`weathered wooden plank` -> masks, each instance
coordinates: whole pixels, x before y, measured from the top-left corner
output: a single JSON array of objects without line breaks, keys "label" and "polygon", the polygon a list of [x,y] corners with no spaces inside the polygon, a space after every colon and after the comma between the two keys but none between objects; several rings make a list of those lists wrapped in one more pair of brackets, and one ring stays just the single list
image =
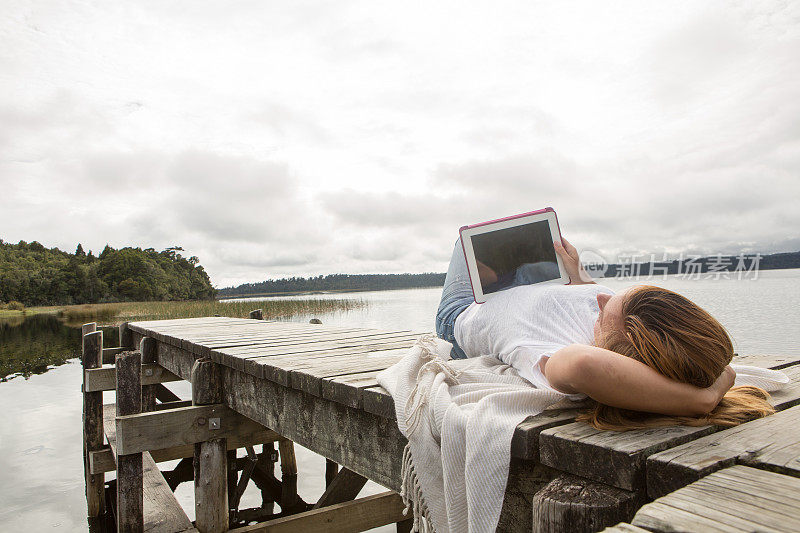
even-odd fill
[{"label": "weathered wooden plank", "polygon": [[158,533],[197,532],[192,523],[184,511],[149,453],[142,453],[143,475],[143,532],[148,533]]},{"label": "weathered wooden plank", "polygon": [[[224,435],[215,435],[215,437],[195,444],[194,457],[194,483],[196,526],[201,533],[221,533],[228,530],[228,504],[227,445]],[[207,359],[201,359],[194,362],[192,373],[192,401],[194,406],[218,405],[223,399],[220,366]],[[210,416],[205,425],[214,431],[223,424],[221,420]]]},{"label": "weathered wooden plank", "polygon": [[354,501],[337,504],[310,511],[272,520],[264,523],[247,526],[230,530],[231,533],[294,533],[300,531],[307,533],[336,533],[350,531],[362,531],[403,520],[407,518],[402,512],[404,507],[400,496],[392,491],[365,497]]},{"label": "weathered wooden plank", "polygon": [[[143,528],[146,533],[168,533],[188,531],[194,530],[191,522],[182,508],[157,467],[154,460],[149,453],[142,453],[143,473],[142,490],[143,498]],[[116,435],[115,426],[116,408],[115,404],[107,404],[102,407],[106,431],[106,437],[109,443],[108,452],[114,465],[116,450]],[[101,467],[98,461],[95,466]],[[108,460],[105,457],[103,465]],[[111,470],[116,469],[113,465]]]},{"label": "weathered wooden plank", "polygon": [[790,383],[786,384],[782,389],[771,393],[770,402],[776,409],[783,410],[800,404],[800,364],[782,368],[781,372],[785,373],[790,379]]},{"label": "weathered wooden plank", "polygon": [[394,420],[382,419],[373,415],[293,389],[225,367],[223,371],[225,402],[234,410],[276,431],[282,435],[388,488],[399,489],[400,473],[400,461],[406,440],[400,433]]},{"label": "weathered wooden plank", "polygon": [[647,459],[647,480],[648,496],[657,498],[700,479],[713,472],[737,463],[741,463],[793,476],[800,477],[800,405],[768,417],[757,420],[713,434],[651,456]]},{"label": "weathered wooden plank", "polygon": [[354,349],[361,351],[369,351],[381,349],[388,346],[408,347],[418,338],[414,335],[404,334],[402,335],[391,335],[364,337],[357,339],[350,339],[339,341],[327,341],[316,343],[293,343],[282,345],[274,345],[268,344],[234,348],[216,349],[211,351],[210,356],[220,357],[219,362],[228,366],[236,366],[236,359],[248,359],[271,356],[292,355],[296,357],[306,357],[313,358],[315,354],[324,353],[337,350]]},{"label": "weathered wooden plank", "polygon": [[104,448],[96,451],[89,452],[89,471],[93,474],[100,474],[116,470],[116,462],[114,454],[110,448]]},{"label": "weathered wooden plank", "polygon": [[358,328],[327,328],[323,329],[318,327],[311,329],[305,328],[286,328],[265,330],[261,328],[246,330],[242,328],[231,328],[224,331],[204,331],[180,337],[195,344],[212,347],[223,347],[232,342],[245,344],[266,344],[272,342],[302,342],[316,340],[332,340],[354,336],[383,333],[381,330]]},{"label": "weathered wooden plank", "polygon": [[361,396],[362,398],[362,409],[366,412],[391,420],[396,420],[395,406],[394,401],[390,394],[382,387],[378,386],[376,387],[368,387],[362,390]]},{"label": "weathered wooden plank", "polygon": [[[143,494],[143,459],[141,453],[128,453],[121,450],[119,444],[125,440],[118,426],[117,470],[118,474],[116,486],[117,528],[118,532],[143,532],[144,517]],[[137,352],[124,352],[116,358],[116,410],[117,418],[126,415],[133,415],[141,412],[141,354]],[[123,333],[121,325],[119,333]]]},{"label": "weathered wooden plank", "polygon": [[254,440],[265,434],[261,425],[235,412],[223,404],[212,404],[162,410],[126,416],[121,416],[116,419],[116,430],[119,440],[119,454],[128,454],[158,449],[169,448],[206,441],[210,439],[236,437],[242,440]]},{"label": "weathered wooden plank", "polygon": [[[242,437],[238,436],[231,437],[226,439],[229,451],[249,446],[270,443],[281,440],[281,436],[265,427],[260,435]],[[102,473],[117,470],[113,451],[109,447],[90,453],[90,473]],[[157,463],[192,457],[194,452],[194,445],[190,444],[165,449],[153,450],[149,452],[153,460]],[[115,421],[114,406],[110,404],[112,408],[110,419],[106,419],[107,423],[114,425]]]},{"label": "weathered wooden plank", "polygon": [[[672,427],[614,432],[597,430],[583,423],[572,423],[541,431],[539,442],[541,463],[554,468],[593,479],[626,490],[636,490],[646,487],[646,458],[654,454],[713,433],[723,428],[709,426],[697,427]],[[783,370],[795,380],[790,386],[772,396],[771,401],[778,410],[797,404],[800,399],[800,387],[797,382],[800,378],[800,374],[792,366]],[[767,366],[775,362],[774,358],[759,359],[753,356],[748,361],[752,365]]]},{"label": "weathered wooden plank", "polygon": [[103,348],[103,364],[113,364],[117,355],[126,350],[122,347],[110,347],[108,348]]},{"label": "weathered wooden plank", "polygon": [[382,370],[394,364],[402,358],[400,354],[384,356],[380,356],[361,354],[335,357],[304,369],[295,369],[290,371],[290,383],[292,387],[308,392],[317,396],[321,396],[321,378],[370,371]]},{"label": "weathered wooden plank", "polygon": [[385,331],[357,329],[359,330],[347,330],[341,333],[292,334],[273,339],[256,338],[244,344],[241,338],[230,339],[226,342],[219,341],[211,343],[203,343],[203,346],[220,351],[230,355],[243,355],[270,348],[279,348],[286,349],[296,347],[300,349],[288,353],[301,352],[308,348],[322,348],[348,346],[356,346],[367,344],[373,341],[397,338],[402,339],[408,338],[417,339],[419,334],[408,331]]},{"label": "weathered wooden plank", "polygon": [[356,348],[351,347],[316,351],[299,354],[277,355],[247,359],[231,360],[225,365],[286,386],[290,385],[290,375],[293,370],[313,367],[330,358],[372,354],[379,355],[386,352],[396,353],[395,349],[406,349],[409,345],[407,341],[365,346]]},{"label": "weathered wooden plank", "polygon": [[188,325],[195,324],[222,323],[230,323],[246,319],[239,319],[228,317],[197,317],[193,318],[165,319],[158,320],[142,321],[129,322],[129,327],[135,330],[136,328],[161,329],[173,326],[184,327]]},{"label": "weathered wooden plank", "polygon": [[542,431],[573,422],[580,410],[572,405],[570,408],[558,409],[549,409],[535,416],[531,416],[516,427],[511,444],[511,453],[513,457],[535,460],[539,460],[539,437]]},{"label": "weathered wooden plank", "polygon": [[157,349],[157,358],[158,364],[187,381],[191,381],[191,370],[194,362],[199,356],[165,343],[159,342]]},{"label": "weathered wooden plank", "polygon": [[201,345],[203,341],[226,340],[254,342],[260,339],[267,340],[278,338],[285,338],[291,333],[298,338],[304,335],[313,335],[317,336],[348,331],[363,331],[363,328],[336,328],[328,326],[318,326],[286,322],[282,323],[256,322],[243,319],[227,319],[233,321],[224,324],[214,323],[184,324],[178,324],[171,326],[161,326],[141,327],[141,323],[132,323],[130,329],[144,335],[149,334],[158,340],[191,350],[193,344]]},{"label": "weathered wooden plank", "polygon": [[642,507],[635,515],[632,524],[654,532],[699,531],[741,532],[764,531],[796,532],[800,527],[800,506],[793,495],[800,493],[800,479],[744,466],[737,465],[713,473],[693,483]]},{"label": "weathered wooden plank", "polygon": [[354,408],[362,408],[362,397],[363,389],[379,386],[376,379],[379,370],[335,376],[321,379],[321,393],[322,397]]},{"label": "weathered wooden plank", "polygon": [[[85,392],[92,392],[116,390],[116,372],[114,367],[97,368],[85,370]],[[141,368],[142,373],[141,380],[142,385],[150,385],[181,380],[181,378],[173,374],[154,362],[153,364],[143,364]]]},{"label": "weathered wooden plank", "polygon": [[346,468],[341,468],[328,486],[323,494],[313,507],[315,509],[332,505],[355,499],[358,494],[367,482],[367,478],[353,472]]},{"label": "weathered wooden plank", "polygon": [[[177,342],[180,347],[180,334],[208,328],[227,327],[239,327],[241,321],[247,319],[235,319],[224,317],[206,317],[202,318],[165,320],[161,321],[150,321],[134,322],[128,323],[128,328],[133,332],[138,333],[143,336],[151,336],[162,342]],[[173,337],[170,333],[175,333],[179,337]],[[260,324],[270,324],[265,321]]]},{"label": "weathered wooden plank", "polygon": [[207,355],[208,351],[214,349],[223,349],[243,353],[261,346],[298,345],[317,342],[330,341],[358,336],[368,330],[358,329],[343,329],[329,332],[317,331],[288,330],[277,332],[256,332],[232,331],[224,335],[201,335],[181,337],[180,347],[201,355]]}]

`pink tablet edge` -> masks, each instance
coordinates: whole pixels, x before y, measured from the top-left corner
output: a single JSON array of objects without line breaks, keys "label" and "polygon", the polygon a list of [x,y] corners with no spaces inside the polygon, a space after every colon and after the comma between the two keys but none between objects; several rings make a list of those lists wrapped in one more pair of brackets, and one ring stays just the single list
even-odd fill
[{"label": "pink tablet edge", "polygon": [[[472,225],[462,226],[459,230],[459,237],[462,247],[462,252],[464,255],[466,262],[466,251],[464,245],[463,236],[462,232],[465,230],[486,225],[513,219],[540,214],[547,212],[552,212],[555,218],[559,238],[563,239],[562,235],[560,231],[560,226],[556,211],[551,207],[546,207],[541,209],[521,214],[514,215]],[[480,305],[486,302],[478,302],[475,293],[475,285],[471,277],[471,273],[469,268],[467,268],[468,275],[470,280],[470,284],[473,294],[473,300]]]}]

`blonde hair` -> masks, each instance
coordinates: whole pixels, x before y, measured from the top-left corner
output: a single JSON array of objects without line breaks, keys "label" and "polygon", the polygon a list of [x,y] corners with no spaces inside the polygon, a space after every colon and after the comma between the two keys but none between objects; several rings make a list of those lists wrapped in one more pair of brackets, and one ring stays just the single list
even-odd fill
[{"label": "blonde hair", "polygon": [[[723,326],[707,312],[686,298],[674,292],[654,286],[638,286],[626,293],[622,306],[623,330],[611,332],[598,342],[599,346],[632,358],[645,364],[671,379],[703,388],[712,385],[732,359],[733,349],[731,340]],[[773,414],[774,410],[768,402],[768,393],[762,389],[750,386],[732,387],[710,413],[696,417],[686,416],[667,416],[621,409],[597,403],[577,418],[599,429],[618,430],[677,425],[700,426],[704,425],[735,426],[745,421]]]}]

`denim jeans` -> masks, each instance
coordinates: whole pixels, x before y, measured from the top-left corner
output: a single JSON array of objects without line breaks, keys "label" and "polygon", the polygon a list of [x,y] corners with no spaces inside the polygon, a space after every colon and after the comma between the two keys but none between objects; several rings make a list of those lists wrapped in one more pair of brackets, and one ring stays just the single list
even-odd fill
[{"label": "denim jeans", "polygon": [[474,301],[474,297],[471,285],[465,258],[460,240],[457,240],[454,249],[444,283],[442,295],[436,317],[436,330],[437,336],[453,344],[450,357],[457,359],[464,359],[468,357],[455,340],[454,329],[456,318]]}]

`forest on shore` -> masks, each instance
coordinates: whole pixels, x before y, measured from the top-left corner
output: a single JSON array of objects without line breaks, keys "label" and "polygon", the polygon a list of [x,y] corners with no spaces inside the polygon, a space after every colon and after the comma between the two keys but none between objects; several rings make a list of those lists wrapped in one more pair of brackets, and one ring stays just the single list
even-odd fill
[{"label": "forest on shore", "polygon": [[171,247],[161,251],[129,247],[115,249],[107,245],[98,256],[78,245],[74,254],[47,247],[36,241],[11,244],[0,239],[0,303],[9,306],[35,306],[134,301],[211,299],[217,294],[197,257],[184,258],[180,253],[183,249],[179,247]]},{"label": "forest on shore", "polygon": [[435,287],[444,285],[445,273],[423,273],[419,274],[341,274],[321,275],[314,277],[295,277],[245,284],[234,287],[219,289],[217,295],[221,297],[247,296],[264,295],[278,293],[329,291],[360,291]]},{"label": "forest on shore", "polygon": [[[275,279],[216,290],[196,256],[185,258],[180,247],[170,247],[160,251],[129,247],[115,249],[107,245],[97,257],[78,244],[74,254],[47,247],[36,241],[11,244],[0,239],[0,308],[12,309],[26,307],[138,301],[180,301],[326,291],[359,291],[442,287],[445,273],[395,274],[336,274]],[[751,274],[755,271],[800,267],[800,251],[765,255],[700,257],[662,262],[633,262],[605,265],[599,270],[586,265],[594,277],[626,277],[656,274],[708,273],[723,272]]]},{"label": "forest on shore", "polygon": [[[800,268],[800,252],[768,254],[745,254],[737,256],[725,256],[697,257],[668,261],[635,261],[605,265],[585,265],[592,275],[597,278],[628,277],[670,274],[711,274],[727,272],[732,276],[742,274],[750,277],[759,270]],[[358,291],[439,287],[443,286],[446,273],[424,273],[422,274],[363,274],[357,275],[339,274],[311,277],[291,277],[244,284],[234,287],[228,287],[218,290],[217,296],[223,298],[243,297],[287,293],[330,291]]]}]

